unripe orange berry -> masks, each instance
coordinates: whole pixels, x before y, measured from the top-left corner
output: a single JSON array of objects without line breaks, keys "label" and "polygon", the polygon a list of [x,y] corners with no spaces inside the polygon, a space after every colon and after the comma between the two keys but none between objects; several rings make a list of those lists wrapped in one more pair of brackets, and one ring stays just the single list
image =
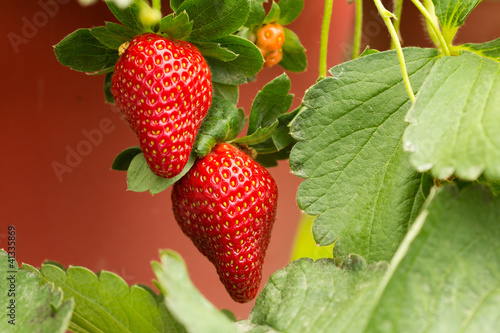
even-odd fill
[{"label": "unripe orange berry", "polygon": [[285,38],[285,33],[283,28],[280,24],[276,23],[268,23],[263,26],[256,31],[257,39],[256,44],[262,49],[268,51],[272,51],[280,49],[283,45]]},{"label": "unripe orange berry", "polygon": [[277,64],[281,61],[283,56],[282,49],[278,49],[268,53],[265,57],[264,67],[269,67],[273,66]]}]

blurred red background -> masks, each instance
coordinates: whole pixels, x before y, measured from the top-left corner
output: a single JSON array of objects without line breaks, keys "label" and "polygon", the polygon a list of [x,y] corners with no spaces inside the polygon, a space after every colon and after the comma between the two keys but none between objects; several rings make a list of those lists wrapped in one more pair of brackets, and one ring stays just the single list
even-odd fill
[{"label": "blurred red background", "polygon": [[[152,286],[153,275],[149,263],[158,259],[158,249],[168,248],[178,251],[185,259],[191,278],[204,295],[219,308],[229,308],[240,318],[246,318],[253,304],[240,305],[232,301],[220,283],[215,270],[180,231],[171,212],[170,189],[152,197],[149,193],[134,193],[126,190],[125,173],[109,170],[114,156],[125,148],[136,145],[135,136],[113,107],[104,103],[102,76],[88,76],[58,65],[51,47],[75,29],[102,25],[104,21],[116,21],[102,2],[89,7],[81,7],[73,0],[32,0],[5,2],[1,21],[3,42],[0,55],[2,70],[1,90],[2,156],[1,169],[2,181],[0,207],[0,247],[5,247],[7,225],[15,225],[17,232],[17,260],[38,266],[46,259],[59,262],[64,265],[81,265],[94,271],[109,270],[121,275],[129,284],[138,283]],[[264,267],[263,287],[270,274],[288,263],[300,212],[295,201],[295,192],[301,180],[290,173],[287,162],[281,162],[279,167],[270,169],[279,186],[278,217]],[[295,98],[293,107],[298,106],[306,89],[316,81],[318,73],[319,42],[323,0],[306,0],[304,13],[289,27],[298,34],[308,51],[309,67],[305,73],[289,73]],[[330,37],[328,65],[332,66],[348,58],[354,7],[343,1],[335,1]],[[481,4],[471,16],[459,37],[462,41],[479,42],[500,36],[499,3],[490,2]],[[386,31],[371,2],[365,6],[365,28],[363,41],[373,48],[386,49],[389,44]],[[420,16],[409,3],[405,8],[402,32],[406,45],[431,46],[421,27]],[[284,71],[279,67],[263,70],[256,82],[241,86],[240,106],[248,112],[253,97],[264,84]],[[85,156],[66,161],[71,150],[85,151]],[[45,3],[58,3],[48,14],[43,15]],[[57,174],[53,164],[67,165],[66,172]],[[89,132],[94,134],[94,144],[88,138]]]}]

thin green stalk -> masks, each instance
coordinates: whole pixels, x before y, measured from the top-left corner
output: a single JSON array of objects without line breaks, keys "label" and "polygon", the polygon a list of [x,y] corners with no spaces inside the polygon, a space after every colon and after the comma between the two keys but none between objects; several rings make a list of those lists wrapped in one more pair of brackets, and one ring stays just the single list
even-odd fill
[{"label": "thin green stalk", "polygon": [[161,13],[161,0],[152,0],[152,6],[153,10],[157,11],[157,12]]},{"label": "thin green stalk", "polygon": [[362,34],[363,12],[363,0],[355,0],[355,8],[356,12],[355,17],[355,26],[353,44],[353,51],[352,58],[355,59],[359,57],[361,44]]},{"label": "thin green stalk", "polygon": [[448,28],[444,29],[443,33],[443,37],[446,42],[446,45],[450,47],[453,47],[452,44],[458,30],[458,27],[454,27],[456,28]]},{"label": "thin green stalk", "polygon": [[319,60],[319,77],[322,78],[326,77],[327,71],[327,55],[328,45],[329,31],[332,13],[333,5],[333,0],[325,0],[325,5],[321,33],[320,57]]},{"label": "thin green stalk", "polygon": [[435,14],[433,15],[429,12],[419,0],[411,0],[413,3],[419,10],[425,18],[427,23],[432,29],[434,34],[437,38],[439,42],[440,45],[435,45],[442,48],[444,54],[448,56],[450,55],[450,52],[448,44],[445,39],[438,26],[435,18]]},{"label": "thin green stalk", "polygon": [[137,2],[139,6],[140,10],[140,15],[139,17],[141,22],[145,29],[150,31],[154,31],[154,27],[160,22],[161,18],[161,0],[152,0],[152,4],[154,7],[150,6],[149,1],[145,0]]},{"label": "thin green stalk", "polygon": [[376,6],[389,31],[391,38],[395,44],[395,46],[399,61],[404,82],[410,99],[413,104],[415,101],[415,96],[411,86],[407,70],[403,52],[399,38],[397,32],[394,27],[390,18],[394,18],[394,15],[383,6],[381,0],[373,0]]},{"label": "thin green stalk", "polygon": [[[399,38],[400,41],[401,39],[400,26],[402,15],[403,4],[403,0],[393,0],[393,9],[395,21],[394,22],[394,27]],[[394,41],[392,39],[391,41],[391,49],[395,49],[396,46]]]},{"label": "thin green stalk", "polygon": [[435,29],[432,27],[431,22],[432,21],[437,23],[438,21],[437,17],[435,14],[435,8],[433,3],[432,0],[423,0],[423,5],[428,12],[431,18],[431,20],[426,20],[426,26],[427,32],[429,36],[434,44],[441,52],[443,51],[443,47],[440,45],[442,44],[437,36],[435,32]]}]

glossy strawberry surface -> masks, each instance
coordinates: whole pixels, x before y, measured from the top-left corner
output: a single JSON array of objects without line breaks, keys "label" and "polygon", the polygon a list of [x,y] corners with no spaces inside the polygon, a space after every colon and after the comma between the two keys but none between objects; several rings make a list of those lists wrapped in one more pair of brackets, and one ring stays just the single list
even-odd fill
[{"label": "glossy strawberry surface", "polygon": [[112,93],[122,112],[139,139],[139,143],[149,167],[156,175],[166,178],[174,177],[181,172],[187,162],[200,126],[211,104],[212,96],[211,74],[205,61],[198,49],[188,42],[165,39],[159,35],[150,33],[137,36],[130,43],[116,64],[112,79]]},{"label": "glossy strawberry surface", "polygon": [[232,298],[237,302],[244,303],[253,299],[257,294],[262,277],[262,268],[276,214],[277,198],[277,186],[269,172],[246,154],[230,144],[220,144],[214,148],[210,154],[203,158],[197,160],[191,170],[173,186],[172,197],[174,215],[183,232],[191,239],[200,252],[206,256],[215,266],[221,281]]}]

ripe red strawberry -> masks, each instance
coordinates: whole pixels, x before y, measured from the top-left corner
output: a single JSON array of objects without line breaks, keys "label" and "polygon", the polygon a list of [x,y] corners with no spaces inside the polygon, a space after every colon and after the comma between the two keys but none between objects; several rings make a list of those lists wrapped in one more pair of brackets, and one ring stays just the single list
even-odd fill
[{"label": "ripe red strawberry", "polygon": [[262,267],[276,213],[277,197],[277,186],[269,172],[247,155],[230,144],[219,144],[208,156],[197,160],[189,172],[173,186],[172,196],[174,216],[183,231],[193,242],[200,252],[206,256],[215,266],[221,281],[232,298],[237,302],[244,303],[253,299],[258,291],[262,276]]},{"label": "ripe red strawberry", "polygon": [[167,39],[157,34],[148,33],[135,37],[118,60],[112,79],[111,90],[117,104],[137,136],[145,158],[150,168],[156,175],[166,178],[174,177],[181,172],[187,162],[200,126],[211,104],[212,96],[211,74],[205,61],[198,49],[188,42]]}]

